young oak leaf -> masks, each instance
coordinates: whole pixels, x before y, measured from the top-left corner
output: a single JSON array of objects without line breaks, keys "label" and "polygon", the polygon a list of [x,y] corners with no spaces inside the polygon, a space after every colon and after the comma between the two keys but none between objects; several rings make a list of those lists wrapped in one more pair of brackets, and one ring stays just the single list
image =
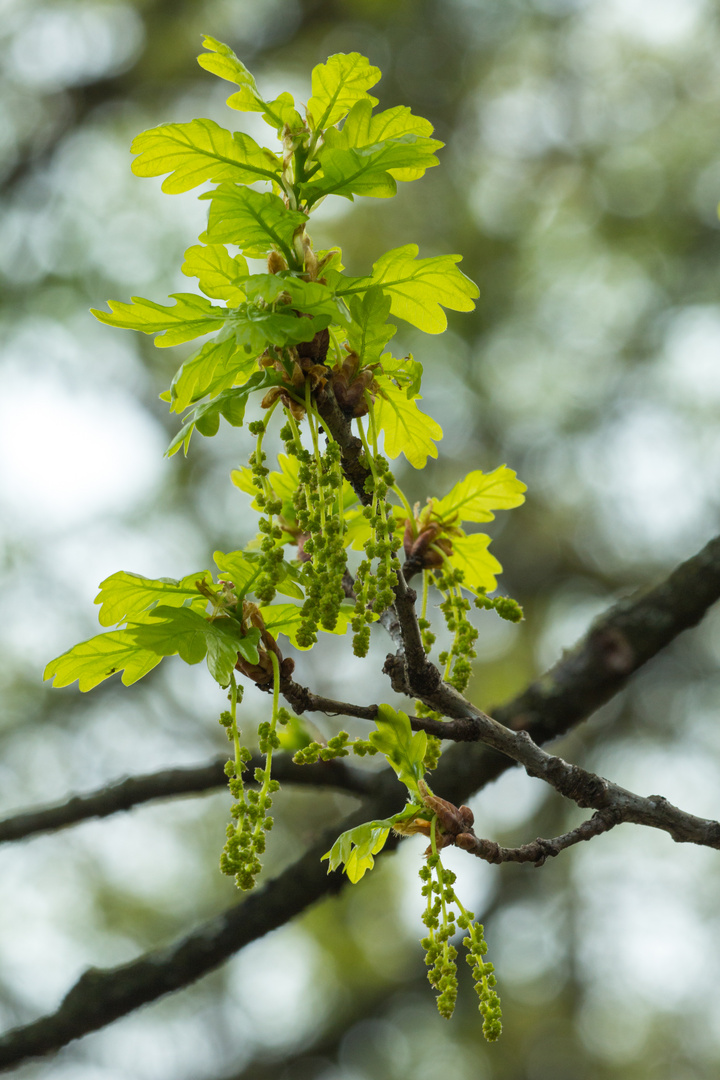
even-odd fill
[{"label": "young oak leaf", "polygon": [[519,480],[515,471],[504,465],[487,474],[478,469],[469,473],[451,489],[444,498],[434,503],[434,512],[440,519],[449,520],[456,516],[461,521],[476,522],[490,521],[494,519],[493,510],[514,508],[524,503],[524,493],[527,489],[526,485]]},{"label": "young oak leaf", "polygon": [[211,51],[198,55],[198,65],[223,79],[236,84],[240,89],[227,99],[227,105],[239,111],[261,112],[267,123],[279,130],[286,125],[294,131],[302,126],[302,119],[294,108],[294,101],[290,93],[284,92],[274,102],[266,102],[259,93],[254,77],[228,46],[209,36],[203,38],[203,46]]},{"label": "young oak leaf", "polygon": [[78,680],[80,692],[87,692],[117,672],[123,671],[122,681],[127,687],[143,677],[159,664],[162,658],[157,652],[141,648],[128,630],[124,629],[98,635],[75,646],[47,664],[43,676],[45,680],[54,678],[54,688],[67,686]]},{"label": "young oak leaf", "polygon": [[388,251],[374,264],[372,276],[364,278],[348,278],[334,272],[325,276],[334,284],[338,295],[346,296],[364,292],[372,286],[378,286],[390,297],[392,314],[408,322],[424,332],[435,334],[442,333],[447,327],[447,319],[443,307],[459,311],[471,311],[474,307],[474,299],[480,294],[477,285],[456,267],[462,256],[448,255],[418,259],[418,245],[410,244]]},{"label": "young oak leaf", "polygon": [[215,191],[202,194],[199,198],[211,200],[206,237],[212,243],[236,243],[249,257],[262,257],[274,248],[283,252],[288,262],[293,263],[292,241],[295,230],[307,220],[307,215],[287,208],[280,197],[269,192],[263,193],[229,184],[223,184]]},{"label": "young oak leaf", "polygon": [[[252,591],[252,587],[262,570],[257,553],[238,551],[227,553],[216,551],[213,557],[222,577],[232,581],[238,599],[242,599],[248,593]],[[297,571],[285,561],[277,565],[280,576],[275,585],[279,594],[302,600],[305,594],[296,582]]]},{"label": "young oak leaf", "polygon": [[248,352],[239,346],[236,335],[228,336],[221,335],[207,342],[180,367],[173,379],[170,389],[170,411],[179,413],[208,395],[215,397],[221,392],[234,386],[241,386],[249,379],[256,367],[256,353]]},{"label": "young oak leaf", "polygon": [[282,311],[284,307],[302,311],[304,316],[327,316],[329,320],[339,320],[349,322],[349,310],[344,300],[337,298],[332,288],[323,283],[315,281],[306,281],[285,272],[274,274],[257,274],[249,276],[243,285],[247,296],[265,305],[274,305],[275,312]]},{"label": "young oak leaf", "polygon": [[154,343],[159,347],[167,347],[185,342],[217,330],[223,325],[229,314],[228,309],[212,305],[205,297],[189,293],[176,293],[169,296],[176,301],[175,306],[165,306],[140,297],[132,297],[130,304],[109,300],[110,313],[91,308],[91,313],[102,323],[116,327],[137,330],[147,334],[159,333]]},{"label": "young oak leaf", "polygon": [[387,322],[390,311],[390,299],[379,287],[369,288],[363,295],[353,295],[348,304],[352,319],[348,335],[348,343],[353,351],[358,355],[361,365],[365,366],[379,361],[387,343],[396,334],[396,327]]},{"label": "young oak leaf", "polygon": [[244,633],[240,624],[229,618],[208,618],[189,607],[158,606],[147,612],[147,622],[129,624],[126,628],[99,635],[75,646],[48,664],[43,675],[45,679],[54,677],[54,687],[66,686],[77,680],[83,693],[118,672],[123,670],[122,683],[129,686],[146,675],[165,657],[177,654],[188,664],[197,664],[207,655],[210,672],[222,686],[227,686],[239,652],[251,663],[258,663],[257,644],[260,632],[254,628]]},{"label": "young oak leaf", "polygon": [[249,273],[247,262],[241,254],[231,258],[224,245],[218,244],[191,246],[185,253],[185,260],[181,268],[185,276],[198,278],[199,287],[208,297],[224,300],[229,307],[235,307],[246,299],[242,286]]},{"label": "young oak leaf", "polygon": [[428,457],[436,458],[438,453],[435,441],[442,439],[442,430],[435,420],[420,411],[416,403],[417,398],[408,398],[405,390],[398,387],[387,377],[382,376],[377,381],[380,388],[373,406],[376,427],[384,432],[384,451],[391,460],[403,453],[414,468],[421,469],[425,467]]},{"label": "young oak leaf", "polygon": [[338,123],[350,110],[357,101],[365,99],[374,107],[379,101],[367,93],[368,89],[376,84],[382,76],[380,69],[371,65],[367,58],[357,52],[346,54],[341,53],[330,56],[326,62],[315,67],[312,73],[312,94],[307,107],[308,120],[313,130],[322,130]]},{"label": "young oak leaf", "polygon": [[353,884],[361,880],[367,870],[371,870],[374,865],[374,857],[384,847],[394,822],[393,818],[367,822],[343,833],[339,836],[329,851],[322,856],[321,861],[329,859],[328,874],[343,864],[348,877]]},{"label": "young oak leaf", "polygon": [[249,394],[255,390],[274,385],[273,376],[266,372],[255,372],[242,387],[221,391],[213,400],[195,406],[185,418],[182,427],[170,444],[165,455],[171,458],[182,446],[186,456],[191,437],[195,427],[204,436],[211,437],[217,434],[221,415],[232,426],[241,427],[244,421],[244,416]]},{"label": "young oak leaf", "polygon": [[149,621],[141,624],[129,624],[127,630],[139,646],[162,656],[178,655],[187,663],[192,665],[202,660],[211,648],[210,662],[211,672],[216,678],[216,672],[221,670],[226,681],[221,685],[226,685],[239,653],[251,663],[257,663],[259,658],[257,648],[260,634],[256,627],[244,632],[239,622],[227,616],[205,617],[191,608],[174,608],[160,606],[149,612]]},{"label": "young oak leaf", "polygon": [[197,582],[212,586],[212,576],[208,570],[202,570],[178,580],[169,578],[151,579],[129,572],[117,572],[100,583],[99,592],[93,603],[101,605],[97,618],[102,626],[111,626],[125,622],[129,619],[137,620],[142,613],[159,604],[167,606],[182,606],[187,604],[197,610],[204,611],[208,602],[208,597],[198,591]]},{"label": "young oak leaf", "polygon": [[498,560],[487,550],[491,538],[485,534],[462,535],[452,536],[452,554],[447,558],[453,567],[462,571],[464,575],[462,586],[473,592],[490,592],[497,587],[496,575],[502,573],[502,567]]},{"label": "young oak leaf", "polygon": [[[295,521],[295,509],[293,503],[293,498],[298,486],[299,463],[297,459],[279,452],[277,459],[281,472],[271,471],[267,478],[276,496],[282,500],[283,506],[282,513],[284,518]],[[258,490],[254,483],[252,470],[245,465],[231,472],[231,480],[236,487],[248,494],[255,500],[258,494]],[[260,511],[260,507],[254,500],[251,505],[252,509]]]},{"label": "young oak leaf", "polygon": [[323,174],[304,188],[304,195],[310,205],[323,196],[331,193],[352,199],[354,194],[384,198],[393,196],[397,189],[396,180],[409,181],[421,177],[427,169],[439,164],[434,152],[444,144],[428,137],[433,128],[428,122],[412,115],[409,109],[392,109],[373,118],[371,101],[361,100],[353,106],[341,130],[331,128],[326,132],[324,144],[317,156]]},{"label": "young oak leaf", "polygon": [[378,707],[378,713],[375,721],[376,730],[370,733],[369,740],[387,759],[401,781],[421,804],[424,800],[418,785],[425,774],[424,761],[427,748],[427,735],[422,731],[413,734],[408,716],[403,712],[397,712],[392,707],[383,704]]},{"label": "young oak leaf", "polygon": [[231,133],[211,120],[201,118],[185,123],[164,124],[137,135],[131,145],[131,152],[140,155],[132,162],[132,170],[137,176],[148,177],[169,174],[162,184],[162,191],[172,194],[185,192],[205,182],[250,184],[260,180],[279,182],[281,175],[281,165],[276,155],[269,150],[260,147],[249,135],[239,132]]},{"label": "young oak leaf", "polygon": [[[281,633],[288,637],[294,646],[305,651],[307,647],[299,645],[297,641],[297,632],[302,624],[301,608],[293,604],[274,604],[260,607],[260,612],[267,630],[276,638]],[[326,631],[322,626],[318,629],[340,636],[344,635],[354,614],[354,608],[349,604],[340,606],[336,627],[330,631]]]}]

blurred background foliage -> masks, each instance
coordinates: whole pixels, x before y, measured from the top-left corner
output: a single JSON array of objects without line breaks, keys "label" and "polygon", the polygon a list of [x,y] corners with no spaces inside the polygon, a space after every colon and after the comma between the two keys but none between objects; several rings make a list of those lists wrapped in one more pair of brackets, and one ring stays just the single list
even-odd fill
[{"label": "blurred background foliage", "polygon": [[[130,174],[128,145],[136,132],[164,121],[209,116],[230,127],[247,119],[224,108],[227,88],[195,66],[202,31],[230,43],[270,95],[287,88],[307,100],[310,68],[334,51],[361,51],[382,68],[381,105],[407,104],[432,121],[445,145],[441,167],[391,200],[329,201],[318,215],[315,244],[340,243],[350,272],[362,274],[385,248],[418,241],[423,255],[458,252],[483,292],[475,314],[452,317],[445,336],[424,339],[401,328],[397,340],[426,365],[425,406],[446,429],[440,459],[421,474],[397,470],[412,499],[443,492],[463,471],[509,463],[530,486],[527,504],[491,525],[505,589],[525,605],[526,622],[515,628],[483,613],[472,696],[484,708],[500,703],[553,662],[616,597],[657,579],[717,531],[720,466],[720,232],[720,15],[711,0],[38,0],[0,0],[0,372],[0,779],[4,812],[93,788],[124,774],[201,761],[223,751],[222,698],[205,671],[169,661],[130,691],[111,681],[87,696],[41,686],[43,663],[95,630],[96,583],[117,569],[178,577],[208,564],[212,550],[239,547],[254,531],[247,500],[227,479],[249,450],[243,432],[226,429],[214,440],[197,439],[187,462],[161,456],[176,427],[158,397],[184,353],[94,323],[87,308],[138,293],[159,300],[190,285],[178,271],[182,254],[202,228],[205,205]],[[717,856],[628,825],[544,867],[489,867],[456,857],[460,895],[483,916],[505,1006],[506,1032],[501,1043],[485,1048],[469,984],[450,1025],[437,1016],[422,961],[417,841],[408,841],[361,883],[253,946],[204,981],[17,1073],[24,1080],[228,1080],[243,1077],[306,1080],[430,1080],[701,1080],[719,1075],[720,1035]],[[150,807],[0,850],[0,1021],[5,1029],[53,1008],[84,966],[115,964],[169,940],[238,898],[216,867],[230,800],[219,793]],[[718,817],[718,615],[651,663],[623,695],[563,741],[558,752],[643,793],[660,792],[697,814]],[[576,817],[553,795],[515,770],[473,801],[479,833],[512,843],[561,832]],[[348,660],[346,642],[333,640],[300,660],[300,678],[315,690],[358,700],[388,699],[379,669],[387,644],[379,639],[366,662]],[[347,796],[286,790],[266,863],[270,874],[293,859],[327,819],[355,804]],[[267,701],[247,694],[248,729]]]}]

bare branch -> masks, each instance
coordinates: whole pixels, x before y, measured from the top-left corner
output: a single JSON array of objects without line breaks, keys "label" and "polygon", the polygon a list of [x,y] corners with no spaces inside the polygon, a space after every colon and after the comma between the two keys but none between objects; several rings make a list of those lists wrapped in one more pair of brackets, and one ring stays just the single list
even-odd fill
[{"label": "bare branch", "polygon": [[[276,878],[223,913],[199,925],[188,935],[166,948],[148,953],[129,963],[109,969],[88,969],[70,990],[56,1012],[27,1025],[13,1029],[0,1038],[0,1071],[4,1071],[27,1059],[47,1054],[90,1032],[101,1028],[141,1006],[188,985],[215,968],[244,946],[291,920],[322,897],[339,891],[348,881],[340,872],[329,873],[321,858],[340,830],[353,827],[370,817],[383,817],[397,810],[401,798],[395,778],[386,777],[377,797],[367,801],[361,809],[329,831],[298,860]],[[391,836],[386,847],[392,850],[397,844],[398,838]]]},{"label": "bare branch", "polygon": [[[0,822],[0,844],[64,828],[92,818],[102,818],[153,800],[206,792],[227,785],[228,779],[224,771],[227,755],[201,766],[170,769],[140,776],[131,777],[84,795],[75,796],[64,802],[13,815]],[[303,786],[330,787],[361,795],[370,794],[374,784],[374,775],[335,760],[308,765],[294,765],[289,754],[278,754],[273,761],[273,776],[281,782]],[[245,768],[252,777],[256,768],[264,765],[264,757],[255,754]]]},{"label": "bare branch", "polygon": [[280,690],[286,700],[298,715],[304,712],[321,712],[333,716],[344,715],[372,721],[377,716],[378,705],[361,706],[346,702],[337,701],[315,694],[305,687],[295,682],[290,675],[281,676]]},{"label": "bare branch", "polygon": [[493,841],[479,838],[468,831],[456,836],[455,845],[492,864],[498,864],[504,862],[532,862],[537,867],[542,866],[548,857],[554,857],[567,848],[582,841],[586,841],[611,829],[618,823],[614,815],[608,812],[598,811],[589,819],[574,829],[553,839],[539,839],[516,848],[502,847]]},{"label": "bare branch", "polygon": [[720,597],[720,537],[715,537],[697,554],[682,563],[660,584],[622,599],[594,622],[589,631],[550,671],[540,677],[508,704],[493,710],[496,719],[507,726],[528,729],[538,743],[555,738],[592,713],[624,687],[630,676],[659,652],[683,631],[698,624],[708,610]]}]

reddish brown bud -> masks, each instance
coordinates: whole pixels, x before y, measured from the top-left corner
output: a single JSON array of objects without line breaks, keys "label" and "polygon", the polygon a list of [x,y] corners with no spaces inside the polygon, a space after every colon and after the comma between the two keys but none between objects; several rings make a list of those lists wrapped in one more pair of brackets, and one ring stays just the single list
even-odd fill
[{"label": "reddish brown bud", "polygon": [[281,254],[275,251],[271,251],[268,255],[267,263],[268,265],[268,272],[271,274],[275,274],[288,269],[287,263]]}]

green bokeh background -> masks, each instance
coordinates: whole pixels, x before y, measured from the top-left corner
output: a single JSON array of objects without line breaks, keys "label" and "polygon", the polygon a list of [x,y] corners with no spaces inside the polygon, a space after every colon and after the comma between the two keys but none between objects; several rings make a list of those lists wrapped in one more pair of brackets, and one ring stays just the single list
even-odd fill
[{"label": "green bokeh background", "polygon": [[[131,175],[128,148],[134,133],[164,121],[209,116],[228,126],[256,120],[225,109],[226,87],[194,64],[203,31],[230,43],[270,95],[287,88],[306,101],[311,67],[336,51],[361,51],[385,72],[376,93],[383,108],[402,103],[430,118],[445,145],[440,167],[390,200],[328,200],[316,217],[315,245],[340,244],[350,273],[365,273],[382,250],[417,241],[424,256],[458,251],[482,292],[475,314],[453,315],[442,338],[400,329],[396,340],[425,364],[425,406],[446,430],[440,457],[423,472],[396,470],[411,499],[442,493],[465,471],[508,463],[529,486],[527,503],[490,526],[506,589],[524,604],[527,621],[515,628],[482,614],[472,699],[490,710],[551,664],[615,598],[660,577],[718,531],[720,463],[720,16],[712,0],[55,0],[0,0],[0,735],[0,806],[3,812],[53,800],[144,770],[205,761],[225,746],[216,718],[225,701],[205,672],[170,660],[131,690],[111,680],[87,696],[41,685],[44,662],[96,630],[96,583],[118,569],[178,577],[208,564],[213,550],[240,547],[254,530],[247,500],[227,479],[249,450],[244,433],[225,428],[215,440],[197,440],[187,461],[161,458],[176,426],[157,397],[187,350],[156,350],[149,339],[95,324],[87,308],[139,293],[159,301],[189,283],[179,272],[181,255],[202,229],[206,205]],[[505,1007],[506,1032],[498,1045],[485,1047],[470,985],[464,981],[452,1023],[437,1017],[422,960],[417,841],[408,841],[361,883],[248,949],[213,976],[17,1073],[24,1080],[228,1080],[241,1077],[305,1080],[576,1080],[711,1080],[720,1068],[720,1029],[717,856],[628,825],[543,867],[487,867],[452,852],[460,896],[483,917]],[[230,799],[220,793],[150,807],[0,850],[0,1022],[5,1029],[52,1009],[85,966],[118,963],[167,942],[238,898],[216,868]],[[718,622],[712,615],[644,670],[628,690],[559,745],[557,752],[642,793],[660,792],[695,814],[719,817]],[[478,831],[508,844],[563,831],[575,817],[545,786],[513,771],[473,800]],[[303,681],[317,691],[361,701],[392,700],[379,671],[387,644],[379,638],[366,662],[350,659],[346,642],[332,640],[300,661]],[[328,819],[354,805],[350,797],[286,790],[266,859],[268,874],[292,861]],[[249,731],[268,701],[248,692],[245,707]]]}]

